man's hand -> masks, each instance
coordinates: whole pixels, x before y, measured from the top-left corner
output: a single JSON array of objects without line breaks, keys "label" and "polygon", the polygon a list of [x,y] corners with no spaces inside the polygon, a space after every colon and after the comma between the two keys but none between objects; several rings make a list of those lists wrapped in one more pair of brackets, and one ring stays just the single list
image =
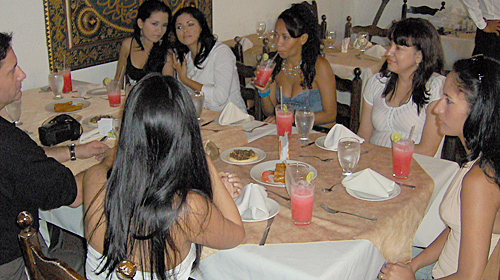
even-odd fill
[{"label": "man's hand", "polygon": [[79,145],[75,146],[75,149],[76,157],[80,159],[86,159],[91,157],[95,157],[96,160],[100,161],[104,158],[104,154],[109,148],[107,145],[98,141],[94,141],[81,145]]},{"label": "man's hand", "polygon": [[487,20],[487,25],[483,30],[484,32],[489,33],[495,33],[498,37],[500,34],[500,20]]}]

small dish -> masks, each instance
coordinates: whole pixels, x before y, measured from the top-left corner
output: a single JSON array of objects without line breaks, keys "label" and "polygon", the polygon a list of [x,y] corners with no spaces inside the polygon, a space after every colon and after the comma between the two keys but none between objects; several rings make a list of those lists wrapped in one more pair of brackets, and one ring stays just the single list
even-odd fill
[{"label": "small dish", "polygon": [[278,203],[274,200],[269,198],[266,198],[266,205],[269,211],[269,216],[265,218],[257,219],[252,219],[250,211],[246,211],[241,217],[243,222],[258,222],[267,220],[277,215],[280,209],[280,207]]},{"label": "small dish", "polygon": [[315,141],[316,146],[317,146],[322,149],[330,151],[337,151],[336,149],[332,149],[325,147],[324,140],[325,142],[326,136],[320,136],[322,137],[318,137]]},{"label": "small dish", "polygon": [[362,192],[351,190],[353,189],[346,188],[347,193],[352,196],[361,200],[370,201],[382,201],[389,200],[396,197],[401,193],[401,189],[399,185],[398,184],[394,184],[394,189],[391,194],[387,197],[381,197],[372,195]]},{"label": "small dish", "polygon": [[[266,158],[266,153],[262,150],[257,148],[249,147],[238,147],[234,148],[231,148],[224,151],[220,154],[220,159],[225,162],[230,164],[239,165],[245,165],[254,164],[260,162]],[[257,159],[251,162],[236,162],[230,161],[228,157],[231,152],[236,149],[245,150],[252,150],[258,155]]]}]

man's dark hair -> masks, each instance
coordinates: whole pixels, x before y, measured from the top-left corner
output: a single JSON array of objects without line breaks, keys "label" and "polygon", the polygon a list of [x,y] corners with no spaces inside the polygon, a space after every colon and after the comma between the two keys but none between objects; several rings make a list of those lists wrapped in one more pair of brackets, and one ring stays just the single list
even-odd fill
[{"label": "man's dark hair", "polygon": [[13,33],[6,33],[0,32],[0,68],[2,65],[3,61],[7,55],[8,50],[11,48],[12,34]]}]

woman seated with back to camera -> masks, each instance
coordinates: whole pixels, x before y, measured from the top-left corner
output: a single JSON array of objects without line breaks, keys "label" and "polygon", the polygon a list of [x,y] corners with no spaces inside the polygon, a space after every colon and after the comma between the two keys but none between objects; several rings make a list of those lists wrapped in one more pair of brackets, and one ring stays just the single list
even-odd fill
[{"label": "woman seated with back to camera", "polygon": [[416,144],[414,152],[430,156],[434,156],[437,152],[443,137],[438,130],[436,115],[431,112],[441,97],[441,93],[445,78],[441,74],[444,64],[444,57],[438,33],[432,24],[424,19],[410,18],[394,23],[389,30],[390,48],[387,52],[387,60],[382,67],[381,71],[369,80],[364,90],[364,98],[358,135],[375,145],[391,147],[391,133],[398,132],[405,138],[409,137],[411,128],[415,126],[412,138]]},{"label": "woman seated with back to camera", "polygon": [[[118,80],[126,77],[130,83],[134,84],[149,73],[155,72],[173,76],[172,56],[168,39],[169,23],[171,16],[171,11],[163,1],[155,0],[147,0],[142,3],[138,10],[134,25],[134,31],[131,37],[125,38],[122,42],[114,80]],[[124,84],[122,80],[120,84]]]},{"label": "woman seated with back to camera", "polygon": [[210,158],[205,155],[194,106],[186,90],[175,78],[155,73],[146,76],[134,87],[126,100],[120,136],[117,145],[116,160],[109,154],[104,161],[88,170],[84,178],[85,236],[88,241],[86,274],[89,279],[105,279],[108,274],[112,274],[120,261],[129,260],[135,263],[139,270],[134,279],[172,279],[183,280],[188,279],[192,268],[198,264],[202,246],[220,249],[233,248],[243,241],[245,234],[241,219],[233,199],[240,191],[235,184],[222,181]]},{"label": "woman seated with back to camera", "polygon": [[[335,122],[337,111],[335,77],[328,61],[320,55],[320,42],[317,30],[318,25],[311,11],[305,6],[298,4],[291,7],[280,14],[275,26],[275,30],[278,35],[276,64],[270,80],[265,87],[256,86],[262,99],[264,115],[269,116],[267,122],[275,122],[275,106],[280,103],[298,106],[309,106],[315,113],[314,125],[327,124],[331,125]],[[284,100],[280,100],[281,94]]]}]

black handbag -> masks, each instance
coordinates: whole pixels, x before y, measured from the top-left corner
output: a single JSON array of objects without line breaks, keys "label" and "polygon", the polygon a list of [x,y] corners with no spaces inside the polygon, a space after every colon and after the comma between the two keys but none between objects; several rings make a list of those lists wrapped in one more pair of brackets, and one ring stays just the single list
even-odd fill
[{"label": "black handbag", "polygon": [[42,145],[48,146],[52,146],[68,140],[78,140],[82,133],[82,127],[80,123],[71,116],[66,114],[60,114],[49,120],[44,122],[41,127],[38,128],[39,136],[40,141]]}]

